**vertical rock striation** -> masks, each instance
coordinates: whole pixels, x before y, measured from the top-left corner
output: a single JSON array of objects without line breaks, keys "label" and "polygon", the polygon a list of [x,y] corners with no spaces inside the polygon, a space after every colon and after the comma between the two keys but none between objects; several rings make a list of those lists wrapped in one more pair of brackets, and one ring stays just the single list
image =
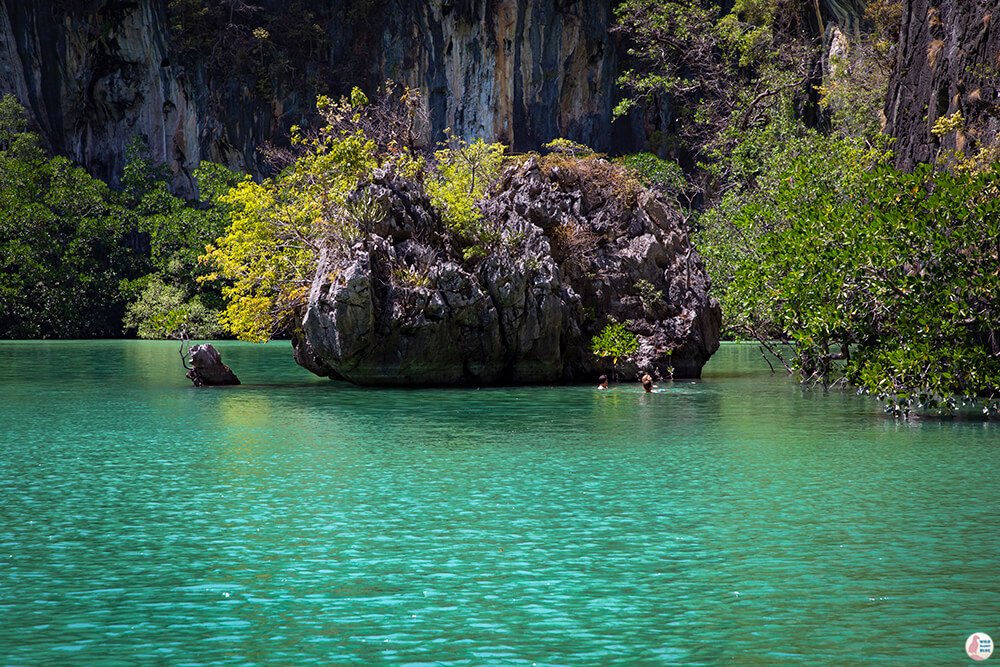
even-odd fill
[{"label": "vertical rock striation", "polygon": [[[983,147],[995,146],[1000,125],[1000,2],[994,0],[905,0],[898,55],[886,105],[886,131],[896,139],[897,167],[908,171],[917,164],[934,162],[941,153],[955,150],[972,153]],[[964,130],[950,133],[938,139],[932,132],[935,122],[959,112],[964,119]]]},{"label": "vertical rock striation", "polygon": [[[357,6],[344,0],[321,0],[307,4],[327,39],[315,62],[288,63],[285,80],[260,85],[257,73],[221,72],[208,66],[207,55],[183,61],[171,46],[167,0],[90,0],[83,2],[0,0],[0,93],[13,92],[27,108],[51,152],[65,154],[102,179],[114,183],[121,177],[128,141],[137,134],[148,141],[154,161],[167,163],[176,175],[176,190],[192,194],[191,172],[204,158],[259,175],[268,171],[257,149],[265,142],[281,142],[292,124],[306,124],[314,109],[309,89],[340,94],[359,84],[370,89],[389,78],[422,90],[429,120],[422,139],[429,146],[443,139],[446,127],[457,135],[510,143],[516,150],[528,150],[557,137],[567,137],[601,150],[632,150],[642,146],[647,128],[636,118],[611,125],[611,109],[619,98],[615,83],[622,46],[609,29],[612,20],[610,0],[583,0],[571,4],[554,0],[393,1],[368,3],[362,16]],[[286,10],[285,2],[259,0],[260,10],[250,16],[246,29]],[[206,49],[228,47],[213,36]]]},{"label": "vertical rock striation", "polygon": [[[102,179],[114,183],[120,178],[128,141],[137,134],[148,141],[154,160],[169,164],[175,175],[175,191],[193,194],[192,170],[205,158],[259,176],[269,171],[258,148],[265,143],[283,143],[292,124],[309,125],[316,92],[341,95],[357,84],[371,90],[389,78],[422,91],[428,119],[421,136],[428,147],[443,139],[446,128],[458,136],[506,142],[518,151],[532,150],[555,138],[565,137],[604,152],[630,152],[642,149],[650,133],[669,130],[672,111],[665,102],[611,123],[611,111],[621,96],[614,81],[626,66],[624,36],[610,31],[613,23],[612,0],[424,0],[312,0],[291,5],[283,0],[256,0],[226,14],[220,33],[190,33],[196,38],[179,53],[171,41],[171,21],[183,23],[169,13],[167,0],[0,0],[0,94],[14,92],[30,112],[50,151],[68,156]],[[276,31],[283,19],[285,46],[313,28],[324,36],[292,57],[280,53],[264,68],[248,36],[257,28]],[[864,0],[819,0],[825,20],[851,25]],[[236,37],[246,52],[237,57]],[[230,7],[211,0],[205,7]],[[931,0],[911,0],[915,8]]]},{"label": "vertical rock striation", "polygon": [[608,31],[612,21],[610,1],[596,0],[574,2],[510,0],[457,3],[441,0],[421,3],[395,2],[385,8],[380,74],[395,76],[426,93],[430,119],[429,140],[440,140],[445,127],[467,137],[476,136],[511,144],[517,150],[530,150],[556,137],[567,137],[601,150],[611,149],[611,109],[619,98],[615,83],[618,73],[618,41]]},{"label": "vertical rock striation", "polygon": [[281,126],[268,111],[274,105],[230,84],[212,87],[200,71],[186,71],[171,50],[165,2],[154,0],[119,1],[97,0],[72,4],[49,0],[28,3],[17,0],[1,0],[0,5],[0,93],[14,93],[26,107],[50,152],[66,155],[106,182],[116,183],[122,174],[128,142],[136,135],[147,140],[153,161],[168,164],[175,176],[175,190],[190,195],[194,189],[191,174],[203,158],[219,161],[235,169],[261,173],[257,144],[279,132]]},{"label": "vertical rock striation", "polygon": [[82,3],[77,11],[58,12],[63,3],[41,0],[34,2],[7,1],[0,4],[0,90],[14,93],[29,111],[50,151],[67,155],[104,180],[121,174],[127,142],[136,133],[146,136],[155,159],[167,163],[177,173],[184,174],[190,165],[188,157],[198,158],[198,113],[188,104],[187,97],[170,62],[169,44],[161,7],[149,1],[130,6],[98,2]]}]

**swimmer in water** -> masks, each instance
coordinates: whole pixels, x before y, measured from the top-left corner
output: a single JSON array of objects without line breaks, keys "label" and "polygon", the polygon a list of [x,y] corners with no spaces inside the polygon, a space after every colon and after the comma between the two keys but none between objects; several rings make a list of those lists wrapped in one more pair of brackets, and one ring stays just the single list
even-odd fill
[{"label": "swimmer in water", "polygon": [[605,375],[601,375],[599,377],[599,381],[598,390],[604,390],[608,389],[608,377]]}]

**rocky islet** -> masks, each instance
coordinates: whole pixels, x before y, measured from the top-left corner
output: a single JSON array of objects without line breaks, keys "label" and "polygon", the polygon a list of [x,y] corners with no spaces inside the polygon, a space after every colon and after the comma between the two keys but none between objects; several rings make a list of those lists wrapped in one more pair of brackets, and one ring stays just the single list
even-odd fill
[{"label": "rocky islet", "polygon": [[481,203],[485,225],[492,225],[503,241],[483,259],[464,260],[434,208],[416,184],[386,172],[377,173],[365,194],[381,204],[384,215],[367,238],[345,253],[329,248],[322,253],[311,291],[293,342],[297,361],[312,372],[365,385],[471,385],[589,380],[609,370],[610,361],[596,357],[590,349],[591,338],[610,320],[622,321],[637,335],[639,350],[620,361],[616,370],[624,377],[649,372],[658,377],[695,377],[718,346],[721,313],[718,303],[708,295],[709,281],[679,214],[641,186],[625,194],[597,181],[611,165],[598,158],[553,164],[531,157],[506,171],[490,196]]}]

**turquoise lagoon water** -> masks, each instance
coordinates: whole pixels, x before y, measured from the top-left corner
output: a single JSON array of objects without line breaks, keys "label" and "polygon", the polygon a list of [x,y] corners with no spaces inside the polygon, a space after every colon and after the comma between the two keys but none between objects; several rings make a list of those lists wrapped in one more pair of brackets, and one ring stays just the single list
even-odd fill
[{"label": "turquoise lagoon water", "polygon": [[676,382],[663,393],[644,396],[635,385],[600,393],[589,386],[451,390],[362,389],[313,377],[293,364],[287,342],[260,347],[222,342],[220,349],[244,386],[196,390],[183,377],[176,344],[103,342],[0,343],[0,657],[3,665],[213,665],[442,664],[446,665],[781,664],[963,664],[965,637],[980,630],[1000,639],[997,425],[971,421],[899,423],[885,417],[871,400],[844,392],[804,391],[784,377],[772,377],[753,346],[724,346],[698,382]]}]

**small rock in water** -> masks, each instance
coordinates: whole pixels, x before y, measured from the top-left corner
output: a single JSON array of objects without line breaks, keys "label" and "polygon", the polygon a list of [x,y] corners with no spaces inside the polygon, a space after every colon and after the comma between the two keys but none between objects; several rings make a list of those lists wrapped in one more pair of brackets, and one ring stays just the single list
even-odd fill
[{"label": "small rock in water", "polygon": [[190,348],[188,354],[191,360],[191,365],[186,376],[198,387],[204,386],[237,385],[240,381],[230,368],[222,362],[220,353],[210,343],[196,345]]}]

